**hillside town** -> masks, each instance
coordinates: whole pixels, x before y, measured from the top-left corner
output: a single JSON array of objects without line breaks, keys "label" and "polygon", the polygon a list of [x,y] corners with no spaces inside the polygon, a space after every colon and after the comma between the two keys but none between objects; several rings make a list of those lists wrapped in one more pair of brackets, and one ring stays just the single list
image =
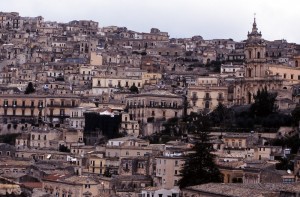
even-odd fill
[{"label": "hillside town", "polygon": [[[289,197],[300,196],[300,154],[299,150],[300,90],[300,44],[290,43],[283,39],[270,41],[263,39],[255,17],[243,41],[222,38],[207,40],[199,35],[188,38],[171,38],[169,34],[154,27],[147,32],[137,32],[123,27],[113,26],[101,27],[98,22],[89,20],[76,20],[65,23],[48,21],[41,16],[25,17],[16,12],[0,12],[0,196],[71,197],[214,197],[218,196]],[[182,170],[198,139],[204,120],[197,126],[195,116],[208,117],[210,123],[205,131],[209,132],[209,143],[213,148],[214,161],[222,176],[222,183],[204,183],[181,188]]]}]

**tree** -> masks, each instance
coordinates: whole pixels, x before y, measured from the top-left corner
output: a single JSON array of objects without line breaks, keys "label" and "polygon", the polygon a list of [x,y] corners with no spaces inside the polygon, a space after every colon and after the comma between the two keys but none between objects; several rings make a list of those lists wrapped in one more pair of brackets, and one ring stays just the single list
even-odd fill
[{"label": "tree", "polygon": [[30,94],[35,92],[35,90],[32,82],[29,82],[24,93],[26,94]]},{"label": "tree", "polygon": [[210,115],[212,122],[214,125],[215,126],[224,126],[226,120],[229,119],[230,119],[230,112],[228,108],[221,103],[219,103],[217,107],[215,109]]},{"label": "tree", "polygon": [[297,105],[293,111],[291,113],[293,119],[294,125],[298,126],[299,125],[300,117],[300,105]]},{"label": "tree", "polygon": [[62,152],[70,152],[70,150],[67,146],[63,145],[59,145],[59,151]]},{"label": "tree", "polygon": [[256,95],[254,95],[254,103],[251,105],[250,110],[252,114],[260,117],[264,117],[270,114],[276,110],[275,102],[277,95],[276,93],[272,93],[268,92],[266,87],[261,90],[258,90]]},{"label": "tree", "polygon": [[133,85],[128,89],[133,93],[138,93],[139,92],[138,88],[134,85]]},{"label": "tree", "polygon": [[211,123],[208,115],[203,115],[205,114],[199,113],[191,112],[191,114],[187,116],[183,119],[183,122],[186,122],[188,126],[187,131],[189,132],[187,133],[192,133],[207,132],[211,125]]},{"label": "tree", "polygon": [[184,165],[183,169],[181,170],[181,174],[182,178],[179,181],[179,187],[182,188],[189,186],[208,183],[213,182],[222,182],[222,175],[216,165],[214,161],[215,155],[212,154],[213,150],[212,144],[208,141],[210,140],[208,134],[206,130],[206,125],[207,117],[206,115],[198,114],[192,123],[197,130],[198,136],[199,137],[193,148],[193,153],[189,154]]}]

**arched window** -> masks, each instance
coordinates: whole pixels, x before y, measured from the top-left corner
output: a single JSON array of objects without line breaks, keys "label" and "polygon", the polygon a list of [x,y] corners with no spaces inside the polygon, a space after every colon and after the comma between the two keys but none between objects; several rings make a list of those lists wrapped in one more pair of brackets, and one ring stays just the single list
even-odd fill
[{"label": "arched window", "polygon": [[206,101],[205,104],[205,108],[208,109],[210,104],[209,101]]},{"label": "arched window", "polygon": [[251,77],[252,72],[251,74],[251,68],[249,68],[248,71],[248,77]]},{"label": "arched window", "polygon": [[260,52],[257,52],[257,57],[259,60],[260,56]]},{"label": "arched window", "polygon": [[249,51],[249,59],[251,59],[251,51]]}]

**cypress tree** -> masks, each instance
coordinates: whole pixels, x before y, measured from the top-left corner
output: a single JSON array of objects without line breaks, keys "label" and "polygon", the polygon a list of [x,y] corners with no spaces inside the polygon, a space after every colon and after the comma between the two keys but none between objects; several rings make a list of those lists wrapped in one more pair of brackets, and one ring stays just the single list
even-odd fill
[{"label": "cypress tree", "polygon": [[27,94],[34,93],[35,91],[34,87],[32,82],[29,82],[24,93]]},{"label": "cypress tree", "polygon": [[213,182],[222,182],[222,175],[216,165],[214,161],[215,157],[212,153],[214,151],[211,143],[209,137],[207,130],[208,120],[207,116],[199,114],[201,115],[191,115],[195,117],[191,119],[194,121],[191,123],[196,130],[196,133],[198,133],[198,138],[193,148],[193,153],[188,155],[186,161],[182,170],[181,169],[181,174],[182,178],[179,181],[179,187],[182,188],[189,186],[203,184]]}]

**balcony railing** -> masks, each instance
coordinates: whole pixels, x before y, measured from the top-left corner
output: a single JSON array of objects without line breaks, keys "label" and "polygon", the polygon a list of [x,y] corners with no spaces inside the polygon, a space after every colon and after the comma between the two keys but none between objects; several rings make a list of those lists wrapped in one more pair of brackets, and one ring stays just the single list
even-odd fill
[{"label": "balcony railing", "polygon": [[31,105],[5,105],[7,104],[3,105],[0,107],[7,108],[33,108],[37,107],[41,108],[45,107],[43,105],[37,106],[32,105],[34,106]]},{"label": "balcony railing", "polygon": [[142,104],[135,104],[137,105],[132,104],[131,106],[130,104],[126,106],[129,108],[143,108],[146,106]]},{"label": "balcony railing", "polygon": [[195,95],[194,94],[191,98],[191,100],[198,100],[198,97]]},{"label": "balcony railing", "polygon": [[245,150],[246,148],[239,146],[226,146],[225,145],[224,150]]},{"label": "balcony railing", "polygon": [[172,106],[168,105],[146,105],[146,108],[158,108],[173,109],[180,109],[183,107],[180,105],[173,105],[175,106],[171,105]]},{"label": "balcony railing", "polygon": [[60,108],[71,107],[76,107],[74,106],[70,103],[63,103],[65,104],[57,103],[50,103],[46,105],[48,106],[46,107],[56,107]]},{"label": "balcony railing", "polygon": [[209,96],[205,96],[203,99],[204,100],[206,100],[209,101],[213,99]]},{"label": "balcony railing", "polygon": [[67,118],[71,117],[67,114],[51,114],[46,116],[49,116],[47,117],[56,118]]},{"label": "balcony railing", "polygon": [[220,101],[224,101],[225,98],[223,97],[218,97],[217,100]]}]

